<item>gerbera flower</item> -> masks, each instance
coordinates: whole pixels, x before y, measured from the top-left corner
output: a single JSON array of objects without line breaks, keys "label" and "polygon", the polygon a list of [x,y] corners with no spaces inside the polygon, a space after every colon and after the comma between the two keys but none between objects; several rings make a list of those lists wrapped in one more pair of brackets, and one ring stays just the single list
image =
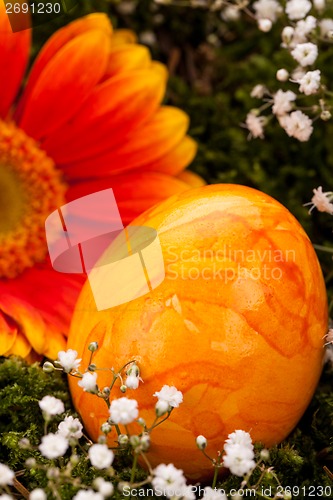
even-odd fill
[{"label": "gerbera flower", "polygon": [[93,14],[77,20],[56,32],[42,49],[33,66],[25,87],[21,89],[30,51],[30,30],[12,33],[4,8],[4,2],[0,2],[0,276],[0,355],[16,354],[32,360],[42,354],[54,359],[65,346],[65,338],[74,304],[84,280],[83,276],[57,273],[52,269],[47,256],[44,227],[45,220],[53,210],[71,200],[109,187],[113,188],[123,222],[128,223],[140,213],[166,197],[184,190],[197,181],[192,175],[183,180],[177,177],[193,158],[196,149],[194,141],[186,136],[188,116],[180,110],[160,104],[164,94],[167,74],[163,65],[152,61],[146,48],[136,44],[132,33],[124,30],[113,33],[111,24],[105,14]]}]

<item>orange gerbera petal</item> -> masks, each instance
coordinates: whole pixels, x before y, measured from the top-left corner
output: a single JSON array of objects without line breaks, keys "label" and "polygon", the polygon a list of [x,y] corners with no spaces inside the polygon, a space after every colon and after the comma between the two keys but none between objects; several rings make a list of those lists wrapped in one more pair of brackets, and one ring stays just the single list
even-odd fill
[{"label": "orange gerbera petal", "polygon": [[128,44],[126,45],[112,46],[110,55],[104,78],[107,79],[122,72],[128,71],[148,69],[152,65],[150,54],[147,48],[141,45],[136,45]]},{"label": "orange gerbera petal", "polygon": [[24,30],[13,34],[5,8],[4,2],[0,2],[0,82],[4,82],[1,88],[0,99],[0,118],[4,118],[8,115],[9,110],[22,82],[22,78],[24,74],[27,65],[30,47],[31,35],[31,30]]},{"label": "orange gerbera petal", "polygon": [[27,358],[29,354],[30,354],[32,350],[32,346],[27,339],[24,334],[19,331],[18,332],[13,345],[5,354],[7,356],[13,355],[22,357],[23,358]]},{"label": "orange gerbera petal", "polygon": [[[25,337],[27,343],[23,343],[22,338],[17,339],[21,350],[27,344],[31,345],[36,352],[40,354],[44,352],[46,341],[46,329],[45,324],[38,312],[26,302],[19,300],[15,297],[6,295],[1,297],[1,302],[0,309],[6,316],[13,319],[17,325],[19,333]],[[15,351],[16,348],[14,344],[10,351],[15,354],[22,355]]]},{"label": "orange gerbera petal", "polygon": [[116,171],[121,171],[135,169],[158,160],[158,158],[162,157],[179,144],[184,136],[188,127],[189,121],[188,116],[183,112],[176,108],[164,106],[157,111],[152,118],[137,130],[123,138],[123,143],[112,149],[98,156],[93,156],[85,160],[79,161],[63,167],[69,178],[78,178],[96,176],[100,177],[109,175]]},{"label": "orange gerbera petal", "polygon": [[76,20],[55,32],[46,43],[37,57],[30,73],[28,82],[15,114],[17,121],[21,115],[24,105],[28,97],[31,93],[44,68],[55,55],[61,49],[69,42],[78,36],[92,30],[99,30],[103,32],[109,37],[112,35],[112,26],[106,14],[100,13],[94,13]]},{"label": "orange gerbera petal", "polygon": [[101,31],[92,30],[73,39],[57,52],[41,73],[26,101],[19,124],[28,134],[36,139],[40,139],[59,127],[72,117],[79,109],[83,102],[101,78],[104,73],[108,60],[110,39]]},{"label": "orange gerbera petal", "polygon": [[1,337],[0,346],[0,357],[10,351],[15,342],[17,335],[18,331],[17,326],[13,320],[1,311],[0,307],[0,333]]},{"label": "orange gerbera petal", "polygon": [[[185,167],[191,163],[195,156],[197,151],[197,144],[190,136],[185,136],[181,141],[181,142],[163,156],[154,161],[150,163],[145,165],[145,171],[151,171],[162,172],[166,173],[170,175],[176,175],[180,173]],[[180,180],[183,180],[187,183],[186,178]]]},{"label": "orange gerbera petal", "polygon": [[47,357],[53,360],[57,359],[58,354],[60,350],[65,350],[67,342],[64,336],[58,331],[54,330],[50,336],[49,334],[47,345],[44,354]]},{"label": "orange gerbera petal", "polygon": [[127,29],[119,29],[114,31],[112,38],[112,46],[114,47],[118,45],[129,44],[133,44],[137,42],[137,38],[136,34],[132,31]]},{"label": "orange gerbera petal", "polygon": [[157,203],[173,195],[184,191],[190,187],[187,184],[178,179],[162,173],[154,172],[137,172],[121,175],[117,175],[107,178],[86,182],[82,182],[73,186],[68,189],[67,196],[68,201],[108,188],[113,189],[123,222],[127,224],[137,216]]},{"label": "orange gerbera petal", "polygon": [[144,70],[123,73],[97,86],[85,102],[73,120],[46,139],[41,145],[57,163],[67,163],[98,154],[116,145],[129,133],[151,117],[156,110],[165,92],[165,82],[162,76],[154,70]]},{"label": "orange gerbera petal", "polygon": [[206,184],[202,177],[191,171],[187,170],[186,170],[182,172],[176,177],[186,183],[193,188],[195,188],[203,186]]}]

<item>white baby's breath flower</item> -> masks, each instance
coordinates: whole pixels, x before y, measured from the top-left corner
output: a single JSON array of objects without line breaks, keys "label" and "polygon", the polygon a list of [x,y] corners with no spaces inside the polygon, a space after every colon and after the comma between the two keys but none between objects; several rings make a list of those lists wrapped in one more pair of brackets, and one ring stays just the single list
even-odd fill
[{"label": "white baby's breath flower", "polygon": [[287,81],[289,77],[289,73],[286,69],[282,68],[276,72],[276,76],[277,80],[283,82]]},{"label": "white baby's breath flower", "polygon": [[293,112],[289,115],[285,115],[280,123],[285,130],[288,135],[297,139],[302,142],[308,141],[313,131],[312,120],[305,114],[302,111],[298,110]]},{"label": "white baby's breath flower", "polygon": [[126,387],[130,389],[137,389],[139,385],[139,377],[134,375],[131,375],[126,378],[125,383]]},{"label": "white baby's breath flower", "polygon": [[218,489],[209,487],[205,487],[204,490],[204,492],[203,499],[208,500],[227,500],[227,496],[225,494],[223,490]]},{"label": "white baby's breath flower", "polygon": [[42,398],[43,399],[38,402],[40,408],[45,416],[49,418],[50,417],[63,413],[65,410],[64,404],[61,400],[56,398],[52,396],[47,395]]},{"label": "white baby's breath flower", "polygon": [[106,444],[93,444],[89,449],[88,454],[91,464],[95,467],[99,469],[104,469],[110,467],[114,459],[114,455],[113,451],[108,448]]},{"label": "white baby's breath flower", "polygon": [[172,498],[178,490],[186,485],[185,477],[182,470],[178,469],[172,464],[164,465],[166,464],[159,464],[153,471],[154,476],[152,480],[152,484],[156,491],[163,491],[168,498]]},{"label": "white baby's breath flower", "polygon": [[77,359],[78,354],[76,350],[70,349],[66,350],[68,351],[59,351],[58,356],[58,361],[66,373],[70,373],[73,370],[77,370],[80,365],[81,359]]},{"label": "white baby's breath flower", "polygon": [[250,132],[249,136],[255,138],[259,138],[263,139],[264,137],[264,126],[266,122],[266,118],[262,116],[258,116],[257,114],[253,112],[249,112],[246,117],[245,124],[246,127],[249,131]]},{"label": "white baby's breath flower", "polygon": [[289,90],[288,91],[284,91],[280,89],[274,94],[273,101],[274,103],[272,108],[272,112],[276,115],[283,115],[290,111],[292,108],[292,103],[296,98],[297,97],[295,93]]},{"label": "white baby's breath flower", "polygon": [[304,43],[298,44],[291,52],[292,57],[303,67],[311,65],[316,61],[318,54],[318,46],[311,42]]},{"label": "white baby's breath flower", "polygon": [[30,500],[46,500],[47,498],[47,496],[43,489],[39,488],[36,488],[30,492],[29,499]]},{"label": "white baby's breath flower", "polygon": [[303,19],[306,15],[311,9],[312,6],[310,1],[308,0],[287,0],[285,11],[288,16],[290,20],[296,20]]},{"label": "white baby's breath flower", "polygon": [[249,433],[245,431],[241,430],[236,430],[236,431],[228,435],[228,437],[225,442],[224,447],[225,451],[231,446],[237,444],[250,449],[251,450],[253,450],[253,446],[252,439]]},{"label": "white baby's breath flower", "polygon": [[102,495],[102,494],[95,492],[91,489],[87,489],[89,490],[81,490],[78,492],[76,494],[73,498],[73,500],[104,500],[104,498]]},{"label": "white baby's breath flower", "polygon": [[68,443],[67,439],[62,436],[58,434],[50,433],[42,437],[41,445],[39,445],[39,449],[43,456],[49,459],[53,459],[58,458],[66,453],[68,447]]},{"label": "white baby's breath flower", "polygon": [[0,463],[0,486],[4,486],[13,484],[13,480],[15,476],[14,472],[5,464]]},{"label": "white baby's breath flower", "polygon": [[316,27],[317,23],[317,19],[313,16],[308,16],[303,20],[301,20],[296,23],[295,31],[295,35],[294,35],[301,43],[301,39],[302,41],[306,41],[306,36],[313,31]]},{"label": "white baby's breath flower", "polygon": [[314,194],[310,202],[305,204],[305,206],[310,205],[309,213],[311,213],[314,208],[321,212],[326,212],[333,215],[333,202],[332,204],[333,196],[333,192],[323,192],[321,185],[317,188],[313,189]]},{"label": "white baby's breath flower", "polygon": [[67,439],[75,439],[77,440],[81,438],[83,434],[82,431],[83,427],[81,423],[78,418],[74,418],[71,416],[67,416],[58,426],[58,433]]},{"label": "white baby's breath flower", "polygon": [[261,84],[257,84],[252,90],[250,94],[251,97],[255,98],[262,99],[265,94],[266,93],[268,92],[267,88],[263,85]]},{"label": "white baby's breath flower", "polygon": [[272,21],[269,19],[259,19],[258,22],[258,27],[260,31],[265,32],[269,32],[272,28]]},{"label": "white baby's breath flower", "polygon": [[291,78],[297,82],[298,81],[305,75],[306,71],[305,69],[300,66],[298,66],[292,71],[291,76]]},{"label": "white baby's breath flower", "polygon": [[274,23],[277,19],[278,15],[282,12],[282,8],[280,4],[277,0],[258,0],[253,3],[253,8],[255,12],[255,17],[258,19],[267,19]]},{"label": "white baby's breath flower", "polygon": [[238,444],[235,444],[227,446],[226,453],[223,458],[223,465],[230,470],[231,473],[235,475],[240,477],[254,469],[255,465],[254,456],[254,452],[249,447]]},{"label": "white baby's breath flower", "polygon": [[160,400],[162,400],[166,402],[172,407],[177,408],[183,401],[183,396],[182,392],[177,390],[176,387],[172,386],[164,385],[160,391],[159,392],[155,392],[154,395],[156,397]]},{"label": "white baby's breath flower", "polygon": [[322,37],[329,38],[331,38],[333,34],[333,19],[329,18],[326,18],[319,21],[320,32]]},{"label": "white baby's breath flower", "polygon": [[78,381],[78,385],[83,388],[84,391],[87,392],[92,393],[96,393],[97,391],[97,374],[96,372],[90,373],[92,372],[87,372],[85,373],[84,373],[82,378]]},{"label": "white baby's breath flower", "polygon": [[320,70],[315,70],[313,71],[308,71],[298,82],[300,85],[299,90],[306,95],[310,95],[315,93],[319,90],[321,78],[321,74]]},{"label": "white baby's breath flower", "polygon": [[134,421],[138,416],[138,404],[136,400],[124,397],[117,399],[113,400],[110,406],[109,411],[111,419],[115,424],[121,424],[126,425]]},{"label": "white baby's breath flower", "polygon": [[108,497],[112,495],[114,491],[114,487],[112,483],[108,481],[106,481],[101,477],[99,477],[94,480],[94,486],[98,491],[104,498]]}]

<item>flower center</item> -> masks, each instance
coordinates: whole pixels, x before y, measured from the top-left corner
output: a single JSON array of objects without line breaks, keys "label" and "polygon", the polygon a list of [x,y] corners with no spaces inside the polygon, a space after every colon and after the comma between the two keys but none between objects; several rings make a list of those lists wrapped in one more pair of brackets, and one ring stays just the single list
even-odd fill
[{"label": "flower center", "polygon": [[14,278],[24,270],[43,260],[47,253],[44,224],[48,215],[58,207],[64,204],[64,197],[66,186],[61,177],[61,173],[56,169],[53,161],[39,148],[37,143],[14,125],[0,120],[0,278]]}]

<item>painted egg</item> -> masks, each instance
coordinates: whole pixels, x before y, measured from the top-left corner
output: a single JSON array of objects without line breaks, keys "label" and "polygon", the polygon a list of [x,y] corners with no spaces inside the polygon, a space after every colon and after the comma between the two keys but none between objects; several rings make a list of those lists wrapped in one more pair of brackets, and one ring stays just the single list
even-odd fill
[{"label": "painted egg", "polygon": [[[327,301],[323,277],[312,244],[301,226],[285,207],[264,193],[239,185],[214,185],[197,188],[171,198],[140,216],[133,224],[155,228],[162,248],[165,270],[165,280],[149,293],[123,304],[98,312],[90,287],[86,285],[81,294],[72,323],[68,346],[78,351],[83,366],[88,364],[89,354],[87,347],[92,340],[100,343],[93,362],[99,367],[120,367],[130,360],[137,359],[144,383],[136,390],[128,390],[126,396],[137,400],[140,414],[148,424],[153,421],[156,398],[152,395],[165,385],[174,386],[183,393],[183,403],[172,412],[169,419],[153,431],[152,444],[147,456],[153,466],[170,462],[182,469],[191,480],[203,480],[213,475],[211,464],[196,447],[195,438],[202,433],[208,440],[207,452],[213,457],[222,448],[227,435],[237,429],[249,431],[254,441],[260,441],[268,447],[283,440],[295,426],[309,403],[320,377],[323,355],[323,338],[327,330]],[[75,406],[82,417],[89,435],[96,440],[100,434],[100,425],[109,417],[105,402],[79,388],[76,379],[70,378],[70,387]],[[111,373],[102,371],[97,373],[100,388],[110,384]],[[123,396],[118,387],[112,397],[118,398]]]}]

